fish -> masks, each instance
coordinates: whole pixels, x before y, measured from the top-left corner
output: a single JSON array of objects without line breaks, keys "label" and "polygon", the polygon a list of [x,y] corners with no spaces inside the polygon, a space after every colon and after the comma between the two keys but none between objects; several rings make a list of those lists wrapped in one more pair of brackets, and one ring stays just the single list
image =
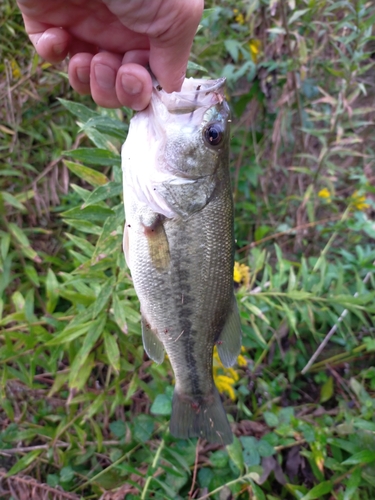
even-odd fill
[{"label": "fish", "polygon": [[210,80],[186,78],[180,92],[166,93],[155,81],[149,106],[131,119],[128,135],[121,151],[124,188],[125,225],[123,246],[126,259],[140,303],[143,346],[148,356],[157,363],[163,362],[166,351],[175,376],[170,423],[170,433],[177,438],[201,437],[212,443],[230,444],[234,437],[212,376],[213,352],[215,344],[224,367],[232,366],[236,361],[241,348],[241,324],[233,287],[234,243],[233,203],[229,169],[230,109],[225,97],[225,79]]}]

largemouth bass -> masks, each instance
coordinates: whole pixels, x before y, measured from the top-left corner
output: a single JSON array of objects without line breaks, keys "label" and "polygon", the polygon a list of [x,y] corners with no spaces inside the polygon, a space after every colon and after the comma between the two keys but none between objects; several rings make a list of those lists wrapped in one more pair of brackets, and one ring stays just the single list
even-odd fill
[{"label": "largemouth bass", "polygon": [[143,343],[148,356],[158,363],[162,362],[166,350],[175,375],[175,384],[170,425],[171,434],[178,438],[202,437],[211,442],[229,444],[232,440],[232,433],[212,375],[213,350],[216,343],[222,363],[228,367],[235,363],[241,347],[241,334],[240,321],[233,289],[233,206],[228,164],[230,111],[224,96],[225,79],[213,80],[185,79],[181,92],[168,94],[155,84],[150,105],[132,118],[127,139],[122,150],[122,160],[124,179],[124,199],[126,218],[124,241],[125,256],[141,306]]}]

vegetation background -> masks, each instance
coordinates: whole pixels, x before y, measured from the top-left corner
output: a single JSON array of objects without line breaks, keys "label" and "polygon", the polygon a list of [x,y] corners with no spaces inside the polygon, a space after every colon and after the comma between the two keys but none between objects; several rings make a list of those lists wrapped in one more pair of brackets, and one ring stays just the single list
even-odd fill
[{"label": "vegetation background", "polygon": [[140,339],[139,306],[121,250],[123,219],[119,149],[125,138],[131,111],[98,109],[89,98],[78,97],[69,87],[64,66],[53,67],[37,58],[25,34],[20,14],[12,0],[3,0],[0,5],[0,400],[0,499],[33,499],[226,499],[373,500],[375,496],[375,304],[374,297],[375,225],[375,70],[374,5],[372,0],[278,0],[209,1],[194,46],[189,73],[193,76],[227,77],[229,101],[233,111],[231,166],[235,202],[236,262],[234,276],[244,332],[243,349],[236,368],[226,371],[215,358],[214,373],[236,436],[233,445],[222,448],[204,442],[176,440],[168,433],[173,377],[167,359],[160,367],[146,359]]}]

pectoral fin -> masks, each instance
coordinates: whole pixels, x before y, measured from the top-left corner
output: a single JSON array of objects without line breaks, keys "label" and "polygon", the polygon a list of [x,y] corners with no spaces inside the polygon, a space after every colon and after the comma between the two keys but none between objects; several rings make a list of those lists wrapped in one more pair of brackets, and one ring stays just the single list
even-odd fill
[{"label": "pectoral fin", "polygon": [[148,356],[154,361],[159,364],[163,362],[164,358],[164,347],[162,343],[159,339],[157,335],[151,328],[144,316],[142,315],[141,319],[142,329],[142,337],[144,348]]},{"label": "pectoral fin", "polygon": [[129,269],[130,269],[130,264],[129,245],[129,239],[128,226],[125,221],[124,233],[123,240],[123,249],[126,263]]},{"label": "pectoral fin", "polygon": [[241,349],[241,327],[239,314],[236,300],[233,294],[231,309],[228,315],[226,322],[217,342],[217,349],[222,362],[225,367],[231,367],[236,361]]},{"label": "pectoral fin", "polygon": [[146,235],[148,243],[149,253],[152,263],[157,270],[164,270],[169,266],[170,258],[169,245],[163,222],[165,218],[159,214],[153,214],[154,218],[142,218],[142,223],[144,230],[144,234]]}]

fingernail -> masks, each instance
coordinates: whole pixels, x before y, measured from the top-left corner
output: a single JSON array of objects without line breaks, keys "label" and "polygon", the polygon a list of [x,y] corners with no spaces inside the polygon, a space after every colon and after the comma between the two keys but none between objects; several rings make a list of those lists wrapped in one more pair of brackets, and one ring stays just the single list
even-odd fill
[{"label": "fingernail", "polygon": [[132,95],[139,94],[142,92],[143,86],[142,82],[137,78],[135,76],[131,75],[124,74],[121,78],[121,83],[124,91],[129,94]]},{"label": "fingernail", "polygon": [[99,86],[104,89],[112,89],[115,85],[116,73],[113,69],[106,65],[100,64],[96,64],[94,67],[94,72],[96,80]]},{"label": "fingernail", "polygon": [[80,81],[80,83],[86,84],[90,83],[90,67],[88,66],[84,67],[77,68],[76,72],[78,80]]},{"label": "fingernail", "polygon": [[65,52],[66,50],[66,44],[64,41],[63,43],[55,44],[53,46],[53,50],[54,54],[58,56]]}]

